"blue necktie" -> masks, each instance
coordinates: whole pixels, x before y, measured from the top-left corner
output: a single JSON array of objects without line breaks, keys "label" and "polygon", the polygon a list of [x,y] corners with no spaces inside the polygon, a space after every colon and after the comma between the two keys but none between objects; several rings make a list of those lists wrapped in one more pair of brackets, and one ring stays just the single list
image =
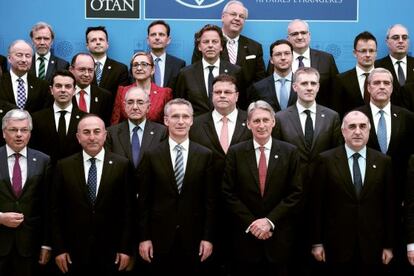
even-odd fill
[{"label": "blue necktie", "polygon": [[102,74],[101,62],[97,61],[96,64],[96,68],[95,73],[96,71],[96,76],[97,84],[99,85],[101,80]]},{"label": "blue necktie", "polygon": [[304,67],[304,63],[303,62],[304,56],[299,56],[297,57],[298,61],[298,68],[300,68]]},{"label": "blue necktie", "polygon": [[381,151],[381,152],[385,154],[387,151],[387,129],[385,120],[384,116],[384,112],[385,111],[381,110],[378,112],[380,113],[380,117],[378,123],[377,132],[377,136]]},{"label": "blue necktie", "polygon": [[24,109],[26,101],[26,91],[24,86],[24,82],[22,78],[18,78],[17,95],[17,105],[19,108],[20,109]]},{"label": "blue necktie", "polygon": [[282,110],[286,109],[288,105],[289,96],[286,87],[286,79],[284,78],[279,79],[279,80],[281,84],[280,89],[280,106]]},{"label": "blue necktie", "polygon": [[91,165],[89,169],[88,176],[87,184],[88,188],[88,196],[90,201],[94,206],[96,199],[97,179],[97,172],[96,163],[95,165],[96,158],[89,158]]},{"label": "blue necktie", "polygon": [[159,65],[159,61],[162,60],[158,57],[157,57],[154,62],[155,62],[155,66],[154,79],[155,83],[157,86],[161,86],[161,73]]},{"label": "blue necktie", "polygon": [[174,170],[177,186],[178,192],[181,193],[183,183],[184,175],[184,167],[183,156],[182,152],[183,148],[181,145],[178,144],[175,146],[176,154],[177,152],[176,157]]},{"label": "blue necktie", "polygon": [[140,153],[140,143],[138,135],[138,133],[137,133],[140,128],[141,127],[137,126],[133,128],[133,132],[131,141],[132,151],[132,155],[134,166],[137,167]]},{"label": "blue necktie", "polygon": [[352,155],[353,159],[353,177],[356,193],[359,197],[359,195],[362,189],[362,177],[358,161],[359,157],[361,157],[362,156],[358,153],[355,153]]}]

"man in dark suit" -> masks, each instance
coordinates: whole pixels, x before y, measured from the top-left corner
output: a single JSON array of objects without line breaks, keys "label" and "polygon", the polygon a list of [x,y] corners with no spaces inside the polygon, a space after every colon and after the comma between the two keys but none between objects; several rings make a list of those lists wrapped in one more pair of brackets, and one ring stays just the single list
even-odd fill
[{"label": "man in dark suit", "polygon": [[[221,29],[215,25],[211,25],[207,24],[195,35],[195,42],[198,48],[202,53],[203,56],[201,60],[184,68],[179,74],[175,91],[173,91],[175,97],[184,98],[191,102],[194,109],[194,115],[196,116],[210,111],[214,108],[211,102],[212,94],[212,84],[214,77],[215,77],[223,73],[239,77],[240,67],[220,58],[220,53],[223,49],[222,45],[224,40]],[[240,77],[238,80],[238,84],[240,84]]]},{"label": "man in dark suit", "polygon": [[7,71],[7,58],[5,56],[1,55],[0,56],[0,77],[1,77],[3,73]]},{"label": "man in dark suit", "polygon": [[52,54],[50,50],[53,43],[55,34],[51,26],[44,22],[37,22],[32,28],[30,34],[31,39],[36,51],[33,57],[30,72],[35,75],[40,79],[46,80],[50,83],[52,77],[56,71],[70,68],[69,67],[69,63],[66,61]]},{"label": "man in dark suit", "polygon": [[34,112],[49,106],[52,101],[49,92],[48,84],[45,80],[40,80],[29,72],[31,66],[33,51],[30,45],[26,42],[22,40],[15,40],[9,47],[8,59],[10,64],[10,71],[4,73],[0,80],[0,99],[10,103],[19,108],[24,109],[30,112]]},{"label": "man in dark suit", "polygon": [[40,150],[50,156],[52,165],[56,165],[56,162],[61,159],[67,157],[80,151],[81,148],[76,138],[76,134],[78,123],[85,113],[79,110],[73,105],[72,100],[75,92],[76,80],[72,73],[66,70],[57,70],[54,74],[51,80],[51,85],[50,89],[51,93],[54,98],[54,103],[52,107],[33,113],[33,121],[34,129],[32,132],[32,138],[29,144],[34,148]]},{"label": "man in dark suit", "polygon": [[369,103],[369,94],[367,90],[368,78],[369,73],[374,69],[374,64],[377,54],[377,42],[375,37],[369,32],[365,31],[357,35],[354,40],[354,48],[353,53],[357,60],[356,67],[340,74],[336,76],[333,90],[335,94],[332,99],[332,108],[337,111],[343,118],[344,114],[355,108]]},{"label": "man in dark suit", "polygon": [[407,267],[407,272],[412,271],[406,275],[411,275],[414,271],[414,155],[411,155],[409,161],[407,177],[406,186],[405,202],[406,212],[405,216],[407,241],[406,240],[407,248],[406,246],[407,252],[407,257],[408,261],[411,266],[410,270]]},{"label": "man in dark suit", "polygon": [[147,42],[151,50],[150,52],[153,58],[155,71],[153,78],[156,85],[160,87],[170,87],[174,91],[178,75],[181,69],[185,67],[186,64],[185,61],[169,54],[166,51],[167,46],[171,43],[170,32],[170,27],[165,21],[161,20],[157,20],[150,23],[147,29]]},{"label": "man in dark suit", "polygon": [[47,217],[48,200],[47,194],[50,169],[48,156],[40,152],[27,147],[30,137],[32,126],[31,118],[28,112],[17,109],[13,109],[2,118],[2,131],[7,145],[0,148],[0,191],[0,275],[12,275],[27,276],[36,275],[36,263],[44,265],[50,260],[50,246],[46,229],[48,224]]},{"label": "man in dark suit", "polygon": [[152,264],[154,275],[196,275],[200,275],[200,265],[209,258],[213,250],[213,244],[216,192],[214,188],[212,165],[212,152],[208,149],[189,140],[188,134],[193,121],[193,111],[190,103],[183,99],[173,99],[165,105],[165,123],[169,132],[169,138],[163,142],[154,150],[145,152],[144,156],[139,168],[139,195],[138,199],[139,219],[139,253],[144,260]]},{"label": "man in dark suit", "polygon": [[248,101],[251,102],[259,100],[263,100],[269,103],[275,112],[285,109],[296,102],[297,96],[292,89],[292,71],[293,49],[292,44],[286,40],[278,40],[270,45],[270,62],[274,68],[271,76],[269,76],[262,80],[253,84],[248,90]]},{"label": "man in dark suit", "polygon": [[110,92],[114,99],[117,91],[117,90],[120,85],[125,86],[130,84],[128,69],[126,65],[110,58],[107,55],[107,51],[109,47],[109,39],[107,31],[104,26],[98,26],[96,27],[88,27],[86,31],[86,46],[93,57],[95,66],[95,74],[93,80],[93,84]]},{"label": "man in dark suit", "polygon": [[70,68],[70,72],[76,77],[76,88],[75,97],[73,97],[73,103],[77,108],[86,113],[90,113],[98,115],[105,123],[106,125],[110,125],[110,119],[112,112],[113,100],[110,92],[104,89],[92,84],[94,76],[94,69],[95,67],[93,58],[90,54],[84,53],[78,53],[73,57]]},{"label": "man in dark suit", "polygon": [[[7,112],[15,108],[15,105],[12,104],[5,101],[1,99],[0,100],[0,121],[4,117]],[[0,137],[0,146],[1,146],[5,145],[5,141],[2,135]]]},{"label": "man in dark suit", "polygon": [[[137,167],[145,151],[152,149],[158,146],[161,141],[167,136],[167,132],[165,126],[150,121],[145,118],[147,114],[150,106],[149,96],[145,91],[137,87],[132,87],[125,95],[125,111],[129,119],[116,125],[109,127],[105,146],[107,150],[116,153],[129,159],[134,166]],[[132,145],[137,137],[138,141],[136,146]]]},{"label": "man in dark suit", "polygon": [[62,273],[69,273],[69,275],[115,275],[126,268],[129,264],[133,246],[132,202],[134,195],[132,191],[133,178],[129,161],[125,158],[104,150],[103,146],[106,138],[106,133],[103,121],[95,115],[87,114],[79,121],[77,136],[78,140],[82,147],[83,151],[59,161],[56,168],[52,191],[52,247],[56,255],[55,262]]},{"label": "man in dark suit", "polygon": [[[241,1],[236,1],[232,0],[227,2],[223,9],[221,18],[222,24],[222,31],[226,41],[223,44],[223,50],[221,53],[221,59],[228,61],[233,64],[240,66],[242,78],[244,82],[239,91],[240,92],[238,106],[245,110],[249,104],[246,97],[244,87],[248,87],[255,82],[257,82],[266,77],[265,67],[263,59],[263,52],[262,45],[256,41],[241,34],[246,20],[248,16],[248,10]],[[192,63],[199,61],[202,57],[202,55],[197,47],[194,48],[192,59]]]},{"label": "man in dark suit", "polygon": [[287,265],[293,252],[294,228],[296,217],[299,211],[302,191],[302,179],[299,167],[299,157],[296,147],[287,143],[272,138],[271,134],[275,123],[274,112],[267,102],[259,100],[250,104],[248,111],[248,126],[253,135],[253,140],[245,141],[231,147],[227,155],[222,185],[222,191],[226,205],[231,214],[229,218],[231,225],[228,229],[221,231],[230,231],[234,261],[232,268],[234,275],[287,275]]}]

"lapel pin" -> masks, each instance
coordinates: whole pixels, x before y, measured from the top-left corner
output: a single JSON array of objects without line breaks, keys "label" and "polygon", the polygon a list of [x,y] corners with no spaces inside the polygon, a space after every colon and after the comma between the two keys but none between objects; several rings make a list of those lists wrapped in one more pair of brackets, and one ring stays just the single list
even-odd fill
[{"label": "lapel pin", "polygon": [[33,89],[33,87],[34,86],[30,85],[30,88]]},{"label": "lapel pin", "polygon": [[244,127],[247,125],[243,122],[242,125]]},{"label": "lapel pin", "polygon": [[244,45],[244,48],[247,48],[247,45]]},{"label": "lapel pin", "polygon": [[31,159],[35,162],[38,160],[35,158]]},{"label": "lapel pin", "polygon": [[226,69],[223,71],[226,73],[228,73],[228,70]]},{"label": "lapel pin", "polygon": [[110,70],[111,68],[111,66],[106,67]]},{"label": "lapel pin", "polygon": [[152,135],[154,135],[154,132],[152,131],[149,133]]},{"label": "lapel pin", "polygon": [[321,117],[324,118],[325,116],[325,114],[321,114]]},{"label": "lapel pin", "polygon": [[0,109],[0,113],[3,113],[3,111],[4,110]]},{"label": "lapel pin", "polygon": [[157,94],[157,91],[153,91],[154,94]]},{"label": "lapel pin", "polygon": [[78,115],[76,115],[76,119],[80,119],[80,116]]},{"label": "lapel pin", "polygon": [[98,97],[95,97],[95,102],[98,102]]},{"label": "lapel pin", "polygon": [[280,157],[277,155],[275,155],[274,158],[277,159]]},{"label": "lapel pin", "polygon": [[110,164],[113,164],[113,161],[111,160],[110,159],[108,163]]},{"label": "lapel pin", "polygon": [[394,118],[395,117],[398,117],[396,113],[393,113]]},{"label": "lapel pin", "polygon": [[375,169],[376,167],[376,165],[371,166]]},{"label": "lapel pin", "polygon": [[54,64],[55,63],[54,60],[51,60],[51,63]]}]

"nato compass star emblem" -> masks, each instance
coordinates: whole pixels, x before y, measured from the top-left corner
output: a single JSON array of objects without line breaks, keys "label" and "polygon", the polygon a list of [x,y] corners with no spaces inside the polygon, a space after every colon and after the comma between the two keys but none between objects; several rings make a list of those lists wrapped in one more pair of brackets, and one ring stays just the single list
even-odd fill
[{"label": "nato compass star emblem", "polygon": [[180,4],[189,8],[200,9],[210,8],[220,4],[221,3],[225,1],[223,0],[176,0],[176,2]]}]

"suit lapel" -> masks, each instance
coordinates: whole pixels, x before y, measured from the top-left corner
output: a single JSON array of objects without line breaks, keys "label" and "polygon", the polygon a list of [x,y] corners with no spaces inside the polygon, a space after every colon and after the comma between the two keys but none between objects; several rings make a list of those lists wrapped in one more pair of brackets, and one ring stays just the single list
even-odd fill
[{"label": "suit lapel", "polygon": [[46,80],[51,79],[52,75],[52,71],[53,72],[56,70],[54,69],[56,65],[56,60],[54,56],[50,55],[50,59],[49,59],[47,71],[45,77]]},{"label": "suit lapel", "polygon": [[153,123],[147,120],[145,126],[142,139],[140,155],[139,159],[141,159],[143,154],[143,150],[141,149],[148,149],[152,143],[154,138],[154,128]]},{"label": "suit lapel", "polygon": [[[204,102],[209,103],[210,101],[207,95],[207,91],[205,86],[204,73],[204,69],[201,61],[194,65],[194,77],[195,81],[198,85],[200,87],[200,91],[202,94],[203,99],[204,97]],[[211,106],[211,104],[208,104],[208,106]]]},{"label": "suit lapel", "polygon": [[[158,155],[160,156],[160,160],[163,165],[162,167],[166,169],[165,173],[168,175],[168,179],[170,179],[171,188],[178,194],[178,190],[176,181],[173,167],[171,158],[169,141],[168,137],[164,142],[160,144],[159,151],[163,153],[163,154]],[[185,172],[183,183],[183,188],[185,183],[187,171],[187,165]],[[188,165],[189,160],[188,158],[187,163]]]},{"label": "suit lapel", "polygon": [[236,64],[242,65],[243,64],[244,64],[245,59],[247,55],[247,51],[248,45],[247,47],[246,42],[244,38],[245,37],[239,36],[238,46],[237,55],[237,59]]},{"label": "suit lapel", "polygon": [[171,74],[172,74],[172,69],[171,62],[170,58],[168,54],[166,54],[165,63],[165,69],[163,82],[164,86],[169,82]]},{"label": "suit lapel", "polygon": [[246,124],[245,120],[241,118],[241,114],[240,109],[238,113],[238,114],[234,131],[230,145],[232,145],[240,141],[240,138],[243,133],[246,129]]},{"label": "suit lapel", "polygon": [[95,205],[99,204],[99,203],[102,199],[103,194],[104,195],[109,193],[105,192],[106,189],[108,184],[108,183],[112,183],[111,179],[114,162],[111,158],[111,157],[110,153],[106,152],[105,153],[104,158],[102,166],[102,174],[97,194]]},{"label": "suit lapel", "polygon": [[273,73],[272,76],[268,79],[268,83],[267,87],[268,87],[271,89],[267,91],[270,93],[270,98],[273,99],[274,105],[277,108],[274,110],[281,110],[281,108],[279,102],[279,98],[278,100],[275,87],[275,81]]},{"label": "suit lapel", "polygon": [[335,163],[338,173],[343,181],[341,182],[344,184],[344,188],[352,197],[356,197],[356,194],[355,187],[352,181],[352,177],[350,171],[346,153],[344,145],[336,151],[335,155],[337,159],[337,162]]},{"label": "suit lapel", "polygon": [[[251,141],[251,143],[247,143],[244,154],[245,155],[243,159],[244,161],[245,159],[251,172],[254,178],[254,183],[251,184],[255,186],[255,189],[260,196],[259,179],[258,164],[257,164],[255,151],[254,147],[253,140],[249,140]],[[269,168],[268,171],[269,173]]]},{"label": "suit lapel", "polygon": [[266,178],[264,195],[266,195],[266,191],[270,188],[267,186],[271,185],[270,180],[271,178],[272,180],[272,174],[276,171],[277,165],[279,161],[280,156],[279,155],[280,150],[274,139],[273,138],[271,150],[270,152],[268,165]]},{"label": "suit lapel", "polygon": [[7,101],[15,105],[16,105],[16,102],[14,97],[13,88],[10,72],[9,74],[8,72],[4,74],[2,80],[0,81],[0,85],[4,87],[5,88],[4,91],[6,95],[6,101]]},{"label": "suit lapel", "polygon": [[73,173],[77,176],[78,180],[76,182],[77,185],[79,185],[79,190],[80,190],[85,201],[89,203],[88,191],[87,182],[86,182],[84,170],[85,170],[82,152],[80,152],[75,156],[74,160]]},{"label": "suit lapel", "polygon": [[317,138],[320,134],[321,131],[326,124],[326,113],[325,115],[324,110],[320,105],[316,105],[316,106],[315,127],[314,132],[312,144],[312,148],[314,148],[317,140]]},{"label": "suit lapel", "polygon": [[224,154],[225,154],[221,146],[219,139],[219,135],[216,131],[214,124],[213,117],[212,119],[211,111],[210,113],[207,120],[204,122],[203,127],[205,134],[208,136],[210,141],[212,141],[214,147]]},{"label": "suit lapel", "polygon": [[407,74],[406,83],[407,81],[412,82],[410,81],[414,80],[414,59],[411,57],[407,56]]},{"label": "suit lapel", "polygon": [[392,152],[393,146],[394,148],[395,143],[398,143],[398,137],[402,136],[399,132],[404,130],[401,127],[401,119],[398,112],[394,111],[394,109],[391,105],[391,115],[390,113],[391,119],[391,135],[389,144],[387,150],[387,152]]},{"label": "suit lapel", "polygon": [[363,185],[360,196],[360,200],[365,194],[367,194],[370,188],[373,183],[372,179],[375,177],[377,165],[376,164],[376,159],[373,155],[371,151],[367,148],[366,155],[366,164],[365,177],[363,181]]},{"label": "suit lapel", "polygon": [[299,112],[296,106],[297,105],[294,105],[287,109],[287,112],[290,124],[296,130],[293,132],[300,134],[300,143],[301,143],[303,148],[306,149],[307,149],[303,132],[299,115]]},{"label": "suit lapel", "polygon": [[9,175],[8,164],[7,153],[5,145],[0,148],[0,163],[5,165],[1,165],[0,168],[0,178],[6,185],[6,189],[8,189],[11,195],[12,194],[14,197],[14,193],[11,186],[11,180]]},{"label": "suit lapel", "polygon": [[[117,135],[121,145],[129,160],[132,160],[132,152],[131,145],[129,128],[128,124],[128,120],[122,122],[118,129]],[[144,133],[145,135],[145,130]]]}]

